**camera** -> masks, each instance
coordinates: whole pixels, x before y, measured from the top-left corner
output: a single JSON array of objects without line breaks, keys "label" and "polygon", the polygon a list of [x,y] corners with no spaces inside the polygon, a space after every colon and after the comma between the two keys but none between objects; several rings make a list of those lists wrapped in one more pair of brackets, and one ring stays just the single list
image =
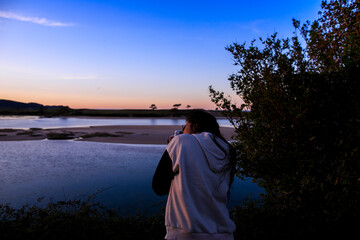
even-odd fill
[{"label": "camera", "polygon": [[173,135],[170,135],[167,140],[167,144],[168,143],[172,140],[174,136],[178,135],[183,134],[183,131],[181,130],[175,130]]},{"label": "camera", "polygon": [[178,135],[183,134],[183,131],[179,130],[175,130],[174,135],[174,136]]}]

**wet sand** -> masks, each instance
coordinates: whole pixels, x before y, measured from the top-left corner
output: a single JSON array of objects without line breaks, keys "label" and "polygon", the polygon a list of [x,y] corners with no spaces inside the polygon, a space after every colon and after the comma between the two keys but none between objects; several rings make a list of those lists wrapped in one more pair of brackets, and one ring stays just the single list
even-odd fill
[{"label": "wet sand", "polygon": [[[52,139],[56,140],[73,139],[80,141],[106,142],[113,143],[142,144],[166,144],[168,136],[173,134],[175,130],[181,129],[181,126],[173,125],[147,126],[141,125],[121,125],[117,126],[103,126],[81,127],[46,129],[37,129],[35,128],[27,130],[19,129],[0,129],[0,141],[16,141],[33,140]],[[234,129],[230,127],[221,127],[220,129],[222,134],[227,140],[231,140],[231,137],[234,133]]]}]

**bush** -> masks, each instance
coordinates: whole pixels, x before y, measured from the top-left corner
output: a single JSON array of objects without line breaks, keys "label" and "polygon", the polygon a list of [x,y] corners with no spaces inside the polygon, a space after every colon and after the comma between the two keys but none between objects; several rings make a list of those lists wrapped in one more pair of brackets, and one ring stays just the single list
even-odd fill
[{"label": "bush", "polygon": [[[291,39],[279,39],[276,33],[266,39],[261,39],[258,47],[255,40],[250,45],[234,43],[226,49],[232,53],[235,63],[241,69],[229,78],[232,89],[243,99],[244,104],[237,106],[219,92],[210,87],[211,99],[220,108],[226,111],[225,115],[231,120],[236,129],[236,147],[238,151],[238,176],[243,177],[251,177],[266,190],[262,204],[257,205],[255,213],[259,213],[270,226],[280,231],[281,226],[297,226],[300,232],[307,233],[332,231],[334,226],[359,218],[360,208],[360,167],[359,163],[360,121],[360,80],[360,17],[358,1],[334,0],[322,3],[323,12],[319,12],[319,19],[312,23],[307,22],[301,26],[300,21],[292,20],[296,31]],[[297,32],[303,37],[306,47],[302,48]],[[244,114],[244,110],[251,110],[251,114]]]},{"label": "bush", "polygon": [[74,138],[74,137],[73,133],[48,133],[46,134],[48,139],[51,140],[69,140]]},{"label": "bush", "polygon": [[44,208],[26,205],[19,209],[15,209],[8,205],[0,205],[0,239],[44,239],[48,240],[63,239],[104,239],[108,240],[117,239],[161,239],[165,236],[164,217],[162,213],[147,215],[138,214],[132,215],[123,215],[114,210],[110,210],[103,208],[100,204],[89,201],[82,201],[72,200],[70,201],[62,201],[54,203],[50,203]]}]

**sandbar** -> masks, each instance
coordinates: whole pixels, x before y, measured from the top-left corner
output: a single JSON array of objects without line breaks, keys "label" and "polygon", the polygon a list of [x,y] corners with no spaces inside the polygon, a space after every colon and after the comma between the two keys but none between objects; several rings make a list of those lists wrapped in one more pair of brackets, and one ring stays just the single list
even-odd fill
[{"label": "sandbar", "polygon": [[[37,140],[49,139],[52,140],[62,140],[70,139],[78,141],[106,142],[111,143],[138,144],[166,144],[169,136],[173,134],[175,130],[180,130],[182,126],[174,125],[157,125],[153,126],[145,125],[118,125],[116,126],[102,126],[80,127],[43,129],[33,128],[28,130],[18,129],[0,129],[0,141],[14,141]],[[230,127],[220,127],[221,132],[225,139],[230,140],[234,133],[234,128]]]}]

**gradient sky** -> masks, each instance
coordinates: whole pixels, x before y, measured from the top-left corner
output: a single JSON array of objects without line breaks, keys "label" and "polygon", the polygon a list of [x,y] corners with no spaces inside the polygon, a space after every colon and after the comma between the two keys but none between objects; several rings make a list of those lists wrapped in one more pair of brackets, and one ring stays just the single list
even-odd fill
[{"label": "gradient sky", "polygon": [[290,37],[293,31],[292,18],[303,21],[316,19],[322,0],[309,0],[293,1],[285,0],[225,1],[186,1],[149,1],[133,0],[125,1],[91,0],[0,0],[0,98],[24,102],[36,102],[46,105],[67,105],[73,108],[91,108],[104,109],[147,108],[154,103],[160,108],[170,108],[173,104],[181,103],[183,107],[190,105],[194,108],[215,109],[214,105],[209,98],[208,85],[232,95],[227,77],[236,70],[230,53],[224,48],[234,42],[249,42],[255,38],[268,36],[277,31],[280,37]]}]

